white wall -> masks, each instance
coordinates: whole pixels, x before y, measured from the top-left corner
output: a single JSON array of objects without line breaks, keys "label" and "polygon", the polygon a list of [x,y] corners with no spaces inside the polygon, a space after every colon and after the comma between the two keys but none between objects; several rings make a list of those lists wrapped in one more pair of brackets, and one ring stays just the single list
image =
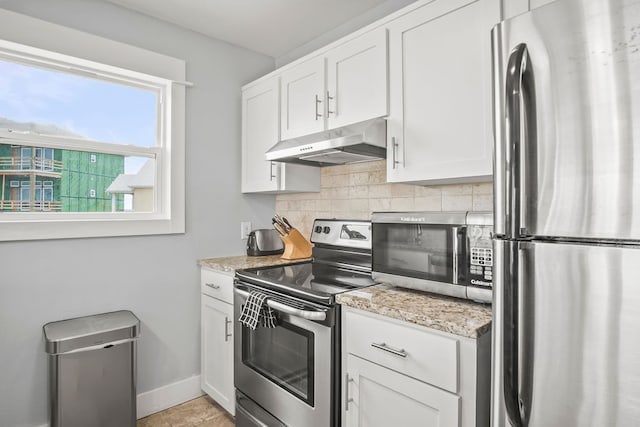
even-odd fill
[{"label": "white wall", "polygon": [[274,209],[274,196],[242,196],[240,190],[240,86],[272,70],[274,66],[273,59],[202,36],[102,1],[92,0],[0,0],[0,7],[179,58],[187,62],[187,78],[196,86],[187,90],[186,133],[186,235],[104,238],[0,243],[0,426],[42,425],[48,419],[46,398],[47,370],[41,327],[49,321],[121,309],[131,309],[142,320],[142,335],[138,349],[138,394],[188,378],[200,373],[199,274],[196,259],[244,253],[244,242],[239,239],[239,221],[250,220],[256,228],[269,226]]}]

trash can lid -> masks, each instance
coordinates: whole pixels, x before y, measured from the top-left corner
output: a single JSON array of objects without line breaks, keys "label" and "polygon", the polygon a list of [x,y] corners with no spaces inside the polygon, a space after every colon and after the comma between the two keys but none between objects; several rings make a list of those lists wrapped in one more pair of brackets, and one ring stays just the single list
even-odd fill
[{"label": "trash can lid", "polygon": [[123,310],[121,311],[111,312],[47,323],[43,327],[45,342],[45,351],[50,354],[58,354],[81,350],[97,346],[113,344],[137,338],[140,332],[140,321],[131,311]]}]

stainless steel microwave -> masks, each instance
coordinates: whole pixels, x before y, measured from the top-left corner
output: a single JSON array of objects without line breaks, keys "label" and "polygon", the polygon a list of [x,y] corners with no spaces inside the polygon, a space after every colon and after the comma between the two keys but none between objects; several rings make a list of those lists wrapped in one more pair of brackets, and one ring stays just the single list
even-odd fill
[{"label": "stainless steel microwave", "polygon": [[374,280],[408,288],[490,303],[492,299],[493,271],[493,253],[491,236],[493,227],[493,217],[491,212],[373,212],[372,217],[372,275]]}]

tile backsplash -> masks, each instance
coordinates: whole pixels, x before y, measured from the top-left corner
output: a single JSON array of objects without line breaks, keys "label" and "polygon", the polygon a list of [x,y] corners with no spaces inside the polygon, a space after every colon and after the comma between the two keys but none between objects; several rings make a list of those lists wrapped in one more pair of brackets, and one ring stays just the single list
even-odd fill
[{"label": "tile backsplash", "polygon": [[386,160],[325,167],[321,168],[321,192],[280,194],[276,198],[276,213],[285,217],[306,236],[310,236],[314,218],[369,219],[372,211],[461,211],[466,210],[489,211],[493,209],[492,182],[482,183],[424,186],[386,183]]}]

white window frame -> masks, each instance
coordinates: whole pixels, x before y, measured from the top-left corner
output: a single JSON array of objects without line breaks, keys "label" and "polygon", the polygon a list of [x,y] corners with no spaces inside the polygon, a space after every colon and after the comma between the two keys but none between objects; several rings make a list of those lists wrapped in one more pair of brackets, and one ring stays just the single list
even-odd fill
[{"label": "white window frame", "polygon": [[[155,88],[160,96],[161,118],[158,129],[159,145],[151,148],[147,147],[127,146],[127,155],[155,158],[157,171],[155,186],[156,200],[155,211],[151,213],[136,212],[78,213],[46,212],[28,212],[0,213],[0,241],[111,236],[185,233],[185,91],[186,66],[185,61],[67,28],[8,11],[0,10],[0,57],[66,71],[96,75],[103,79],[121,82],[125,79],[129,84]],[[89,152],[123,154],[122,147],[102,142],[64,137],[13,133],[0,132],[0,143],[47,148],[59,148]]]}]

